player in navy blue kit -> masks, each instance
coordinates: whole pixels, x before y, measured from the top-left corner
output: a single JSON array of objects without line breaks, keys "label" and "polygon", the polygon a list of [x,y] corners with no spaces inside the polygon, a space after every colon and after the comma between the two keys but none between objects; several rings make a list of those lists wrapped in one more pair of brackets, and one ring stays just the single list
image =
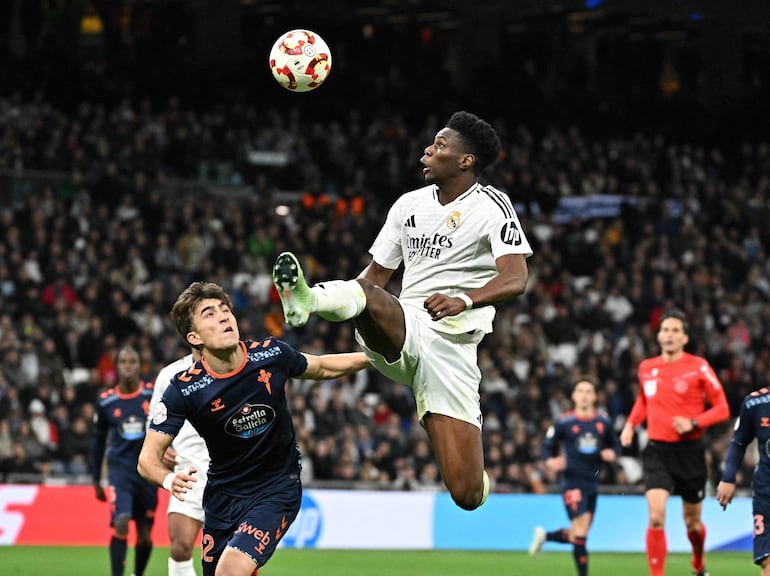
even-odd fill
[{"label": "player in navy blue kit", "polygon": [[93,467],[92,477],[97,499],[107,502],[107,495],[101,484],[101,472],[106,448],[111,515],[112,536],[109,546],[112,576],[123,576],[127,552],[127,539],[130,519],[135,521],[136,537],[134,570],[135,576],[142,576],[147,565],[152,549],[151,530],[158,501],[156,487],[149,484],[138,474],[136,467],[145,436],[145,429],[153,386],[140,380],[140,356],[134,348],[125,346],[118,351],[116,359],[117,385],[100,395],[96,408],[93,444]]},{"label": "player in navy blue kit", "polygon": [[229,298],[219,285],[197,281],[184,290],[172,308],[171,315],[180,334],[188,344],[200,350],[202,359],[172,380],[154,411],[139,460],[138,470],[148,481],[163,487],[180,500],[196,480],[194,467],[185,472],[170,472],[163,463],[163,455],[187,418],[205,441],[211,458],[204,498],[205,517],[202,540],[203,575],[251,576],[267,562],[298,513],[301,504],[300,455],[286,396],[286,383],[291,378],[321,380],[341,377],[370,366],[364,353],[333,354],[317,356],[301,353],[279,340],[270,337],[262,341],[242,341]]},{"label": "player in navy blue kit", "polygon": [[736,421],[732,440],[727,451],[722,478],[717,488],[717,499],[724,509],[732,501],[736,488],[736,474],[744,457],[747,446],[756,438],[759,446],[759,461],[755,469],[752,485],[754,528],[754,562],[761,567],[761,576],[770,576],[770,528],[767,524],[770,516],[770,388],[763,388],[746,396],[742,404],[739,416]]},{"label": "player in navy blue kit", "polygon": [[549,428],[542,449],[542,457],[547,467],[556,472],[561,472],[561,488],[566,510],[571,522],[570,527],[548,532],[539,526],[534,529],[533,539],[529,552],[533,556],[538,553],[546,541],[553,541],[572,545],[574,558],[579,576],[588,576],[588,557],[586,542],[596,508],[601,470],[605,462],[614,462],[620,453],[619,440],[613,431],[610,419],[606,414],[596,411],[595,406],[597,397],[596,384],[590,377],[581,377],[574,385],[572,396],[574,410],[564,414]]}]

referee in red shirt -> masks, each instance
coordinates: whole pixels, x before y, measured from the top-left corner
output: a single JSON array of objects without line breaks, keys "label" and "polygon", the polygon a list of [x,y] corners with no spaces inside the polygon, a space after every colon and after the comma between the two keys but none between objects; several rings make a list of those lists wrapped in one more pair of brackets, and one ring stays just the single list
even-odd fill
[{"label": "referee in red shirt", "polygon": [[[667,551],[667,544],[664,529],[667,498],[672,494],[682,495],[684,519],[693,551],[692,563],[695,576],[707,576],[704,560],[705,527],[701,521],[702,503],[707,476],[704,447],[702,443],[703,429],[729,419],[729,408],[723,388],[713,369],[705,359],[685,352],[684,348],[688,342],[687,325],[683,312],[672,309],[662,315],[657,336],[661,354],[641,362],[638,368],[639,394],[620,436],[621,445],[628,446],[632,443],[635,428],[646,420],[649,442],[642,454],[645,476],[645,486],[649,515],[646,545],[650,576],[663,576]],[[706,402],[712,407],[706,409]]]}]

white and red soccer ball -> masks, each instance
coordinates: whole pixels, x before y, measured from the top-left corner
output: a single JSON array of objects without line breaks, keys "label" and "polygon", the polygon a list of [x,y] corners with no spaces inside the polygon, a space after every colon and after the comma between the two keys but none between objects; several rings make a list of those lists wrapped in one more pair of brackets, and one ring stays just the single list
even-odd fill
[{"label": "white and red soccer ball", "polygon": [[311,31],[302,29],[296,29],[285,33],[278,38],[270,51],[269,64],[273,75],[280,85],[293,92],[307,92],[313,90],[322,84],[330,73],[332,62],[331,52],[325,41],[317,34]]}]

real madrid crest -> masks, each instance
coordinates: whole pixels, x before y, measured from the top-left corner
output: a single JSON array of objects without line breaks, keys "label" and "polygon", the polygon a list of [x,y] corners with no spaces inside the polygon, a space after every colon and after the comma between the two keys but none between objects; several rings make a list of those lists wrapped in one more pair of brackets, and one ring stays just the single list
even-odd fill
[{"label": "real madrid crest", "polygon": [[447,219],[447,227],[453,230],[459,227],[461,219],[461,214],[459,211],[454,211]]}]

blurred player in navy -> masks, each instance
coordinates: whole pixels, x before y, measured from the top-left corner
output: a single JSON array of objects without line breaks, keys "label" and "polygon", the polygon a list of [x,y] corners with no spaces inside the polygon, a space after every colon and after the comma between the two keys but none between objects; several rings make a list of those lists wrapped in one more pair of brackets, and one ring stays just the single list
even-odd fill
[{"label": "blurred player in navy", "polygon": [[112,576],[123,576],[127,552],[127,539],[130,519],[135,521],[136,537],[134,572],[136,576],[143,576],[152,550],[151,530],[158,501],[156,487],[149,484],[138,474],[136,467],[145,436],[145,429],[153,386],[140,380],[140,360],[138,352],[129,345],[119,349],[116,359],[117,386],[101,394],[96,407],[93,447],[93,483],[97,499],[101,501],[107,501],[107,495],[101,484],[101,471],[106,448],[111,515],[112,537],[109,546]]},{"label": "blurred player in navy", "polygon": [[729,408],[723,387],[716,374],[706,359],[684,352],[689,339],[687,322],[682,310],[672,309],[662,315],[657,335],[662,354],[643,360],[638,367],[639,393],[621,433],[620,440],[622,446],[630,446],[636,428],[646,420],[649,441],[642,454],[645,476],[645,491],[649,518],[646,539],[646,549],[650,576],[664,576],[667,553],[667,542],[664,528],[667,502],[671,494],[681,495],[683,503],[683,516],[692,549],[692,567],[695,576],[708,576],[704,557],[706,528],[702,521],[702,504],[708,475],[702,438],[704,429],[729,419]]},{"label": "blurred player in navy", "polygon": [[164,454],[187,419],[206,442],[210,456],[207,485],[204,494],[205,516],[202,541],[203,575],[251,576],[268,561],[299,511],[301,502],[300,455],[286,396],[286,384],[291,377],[317,380],[338,378],[370,366],[364,353],[333,354],[318,356],[303,354],[274,338],[257,341],[242,341],[229,298],[219,285],[196,281],[181,293],[172,309],[171,315],[181,336],[201,353],[202,359],[172,380],[152,414],[146,440],[139,458],[138,468],[143,477],[154,484],[162,486],[181,501],[195,480],[197,471],[193,466],[186,472],[170,472],[163,462]]},{"label": "blurred player in navy", "polygon": [[595,512],[602,469],[605,462],[615,462],[620,453],[620,445],[607,415],[595,409],[597,397],[596,383],[590,377],[581,377],[574,385],[572,396],[574,410],[564,414],[549,428],[542,447],[542,458],[549,469],[561,473],[561,488],[566,510],[571,522],[570,527],[547,532],[540,525],[535,528],[529,552],[532,556],[538,553],[546,541],[572,544],[574,558],[579,576],[588,576],[588,557],[586,542]]},{"label": "blurred player in navy", "polygon": [[770,576],[770,528],[765,524],[770,518],[770,455],[768,451],[770,447],[770,389],[763,388],[748,395],[744,400],[735,426],[732,440],[727,451],[722,478],[717,488],[717,499],[724,509],[732,501],[736,487],[736,474],[744,457],[747,446],[756,438],[759,446],[759,461],[756,467],[752,483],[754,530],[754,562],[762,568],[761,576]]}]

